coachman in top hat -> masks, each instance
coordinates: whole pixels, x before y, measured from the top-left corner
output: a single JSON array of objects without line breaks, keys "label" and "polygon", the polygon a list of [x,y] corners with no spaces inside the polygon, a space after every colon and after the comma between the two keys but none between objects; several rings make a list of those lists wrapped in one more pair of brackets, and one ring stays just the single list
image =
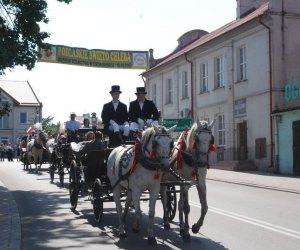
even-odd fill
[{"label": "coachman in top hat", "polygon": [[112,97],[112,101],[108,102],[109,103],[104,104],[101,115],[102,121],[104,125],[104,129],[107,134],[113,135],[110,139],[110,147],[114,147],[124,143],[124,139],[127,140],[129,135],[129,125],[128,116],[127,105],[119,101],[119,97],[122,92],[119,85],[112,85],[110,93]]},{"label": "coachman in top hat", "polygon": [[146,97],[147,92],[145,91],[145,87],[137,87],[136,89],[136,93],[137,99],[134,101],[130,102],[129,111],[129,119],[131,122],[130,127],[130,131],[131,135],[138,129],[143,129],[146,121],[147,126],[152,125],[158,125],[159,115],[159,113],[153,101],[151,100],[146,99],[145,95]]}]

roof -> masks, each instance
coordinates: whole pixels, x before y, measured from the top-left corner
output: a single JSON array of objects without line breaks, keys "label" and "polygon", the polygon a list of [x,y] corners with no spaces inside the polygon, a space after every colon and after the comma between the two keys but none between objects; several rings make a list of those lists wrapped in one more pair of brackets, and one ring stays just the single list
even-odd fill
[{"label": "roof", "polygon": [[142,75],[147,73],[183,55],[188,52],[209,42],[235,29],[255,19],[264,14],[268,11],[269,7],[269,3],[266,3],[262,5],[257,9],[248,15],[242,18],[235,20],[208,34],[201,37],[185,47],[179,51],[172,53],[168,56],[162,61],[153,67],[143,73],[142,74]]},{"label": "roof", "polygon": [[11,98],[19,105],[37,105],[37,106],[41,105],[41,104],[28,81],[22,81],[4,80],[0,80],[0,90],[6,94]]}]

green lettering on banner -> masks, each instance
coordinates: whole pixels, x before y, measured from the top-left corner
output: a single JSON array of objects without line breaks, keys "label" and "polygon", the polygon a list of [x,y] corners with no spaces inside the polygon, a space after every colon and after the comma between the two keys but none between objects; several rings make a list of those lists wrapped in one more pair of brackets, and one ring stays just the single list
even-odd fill
[{"label": "green lettering on banner", "polygon": [[177,125],[175,132],[180,132],[184,131],[187,127],[191,127],[192,125],[192,119],[187,118],[184,118],[180,119],[163,119],[163,126],[166,126],[164,127],[169,128],[175,125]]},{"label": "green lettering on banner", "polygon": [[44,62],[59,63],[75,65],[81,66],[96,67],[110,68],[133,69],[148,69],[148,51],[126,51],[104,50],[100,50],[96,49],[90,50],[83,48],[77,48],[69,47],[61,45],[49,45],[48,49],[39,49],[40,57],[37,61]]}]

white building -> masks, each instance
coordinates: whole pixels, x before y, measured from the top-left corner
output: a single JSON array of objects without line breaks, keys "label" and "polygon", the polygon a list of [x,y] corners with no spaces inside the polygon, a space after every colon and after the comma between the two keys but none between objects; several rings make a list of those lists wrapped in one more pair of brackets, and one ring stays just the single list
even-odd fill
[{"label": "white building", "polygon": [[41,122],[42,118],[42,104],[37,97],[32,88],[29,82],[25,81],[18,81],[0,80],[0,95],[1,103],[6,102],[10,103],[12,110],[9,114],[4,116],[0,118],[0,142],[5,144],[9,142],[13,145],[17,144],[19,139],[26,134],[27,129],[32,125],[37,122]]},{"label": "white building", "polygon": [[[208,120],[217,119],[214,128],[215,143],[218,147],[217,161],[253,162],[260,170],[276,171],[292,174],[300,174],[300,91],[294,91],[300,81],[300,72],[298,66],[300,62],[300,42],[296,35],[300,33],[300,1],[288,0],[262,0],[258,1],[248,0],[237,0],[237,19],[210,33],[200,30],[194,30],[186,33],[178,39],[178,47],[169,55],[160,59],[154,59],[152,50],[150,50],[150,69],[143,73],[149,98],[154,100],[161,112],[163,118],[173,118],[188,117]],[[284,154],[289,150],[289,160]],[[294,123],[297,128],[293,132]],[[283,145],[281,141],[288,144]]]}]

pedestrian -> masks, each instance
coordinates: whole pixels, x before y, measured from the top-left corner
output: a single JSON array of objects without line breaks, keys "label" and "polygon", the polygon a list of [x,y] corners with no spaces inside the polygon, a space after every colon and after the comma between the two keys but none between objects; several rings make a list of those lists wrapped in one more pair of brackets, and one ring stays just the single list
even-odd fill
[{"label": "pedestrian", "polygon": [[1,143],[0,146],[0,161],[4,161],[5,157],[5,148],[3,143]]},{"label": "pedestrian", "polygon": [[8,144],[5,149],[5,150],[7,157],[8,161],[13,161],[13,149],[10,142],[9,144],[8,142]]}]

